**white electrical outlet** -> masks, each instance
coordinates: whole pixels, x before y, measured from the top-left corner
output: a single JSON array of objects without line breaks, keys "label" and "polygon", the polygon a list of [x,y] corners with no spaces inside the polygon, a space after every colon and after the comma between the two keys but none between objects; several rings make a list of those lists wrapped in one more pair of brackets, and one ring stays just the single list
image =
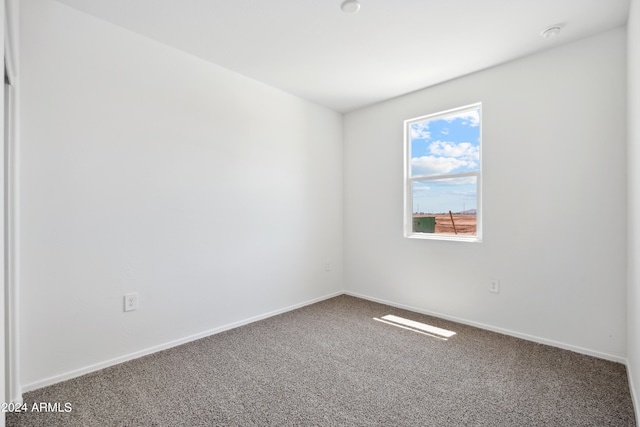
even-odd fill
[{"label": "white electrical outlet", "polygon": [[493,293],[499,293],[500,291],[500,281],[497,279],[492,279],[491,282],[490,286],[489,291]]},{"label": "white electrical outlet", "polygon": [[126,312],[136,310],[138,307],[138,293],[129,293],[131,294],[126,294],[124,297],[124,311]]},{"label": "white electrical outlet", "polygon": [[331,264],[330,260],[326,260],[324,265],[325,267],[325,271],[328,272],[331,270]]}]

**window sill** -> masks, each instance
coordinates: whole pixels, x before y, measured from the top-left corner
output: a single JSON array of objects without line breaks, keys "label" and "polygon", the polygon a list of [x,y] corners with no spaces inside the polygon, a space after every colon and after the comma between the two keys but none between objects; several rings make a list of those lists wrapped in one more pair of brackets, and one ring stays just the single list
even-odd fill
[{"label": "window sill", "polygon": [[465,242],[475,242],[479,243],[482,242],[482,237],[478,236],[460,235],[448,234],[419,233],[412,233],[404,236],[409,239],[430,240],[452,241]]}]

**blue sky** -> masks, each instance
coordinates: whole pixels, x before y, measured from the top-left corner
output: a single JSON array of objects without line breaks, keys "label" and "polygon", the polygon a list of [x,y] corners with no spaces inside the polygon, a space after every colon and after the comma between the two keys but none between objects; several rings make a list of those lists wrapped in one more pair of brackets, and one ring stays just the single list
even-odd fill
[{"label": "blue sky", "polygon": [[467,177],[447,177],[447,175],[477,171],[480,167],[480,125],[479,108],[434,119],[430,119],[410,124],[411,152],[410,172],[412,177],[425,176],[438,176],[438,180],[413,181],[413,212],[437,213],[450,211],[457,212],[477,208],[477,186],[475,176]]}]

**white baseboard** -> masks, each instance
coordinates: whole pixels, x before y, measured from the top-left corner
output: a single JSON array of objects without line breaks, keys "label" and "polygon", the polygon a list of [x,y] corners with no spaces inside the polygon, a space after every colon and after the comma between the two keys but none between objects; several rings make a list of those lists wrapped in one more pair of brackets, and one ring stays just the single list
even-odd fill
[{"label": "white baseboard", "polygon": [[205,331],[189,336],[118,357],[58,375],[34,382],[22,386],[22,392],[24,393],[74,378],[147,355],[151,354],[187,343],[245,325],[309,305],[344,294],[343,290],[300,303],[260,315]]},{"label": "white baseboard", "polygon": [[559,348],[619,363],[626,364],[626,358],[620,355],[604,353],[560,342],[539,337],[506,329],[465,319],[447,315],[402,304],[353,292],[345,291],[345,294],[352,296],[411,311],[436,317],[479,328],[526,340]]},{"label": "white baseboard", "polygon": [[640,413],[640,406],[638,406],[638,401],[636,396],[635,389],[631,367],[627,358],[625,365],[626,364],[628,380],[629,384],[630,392],[634,408],[636,419],[637,420]]}]

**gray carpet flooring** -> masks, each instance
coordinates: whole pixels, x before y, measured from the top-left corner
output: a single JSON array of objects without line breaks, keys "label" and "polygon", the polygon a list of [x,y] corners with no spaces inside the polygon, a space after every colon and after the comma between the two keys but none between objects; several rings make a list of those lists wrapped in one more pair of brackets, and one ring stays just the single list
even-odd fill
[{"label": "gray carpet flooring", "polygon": [[[25,401],[29,407],[40,402],[72,405],[72,412],[31,412],[7,415],[7,426],[634,426],[635,420],[625,367],[619,364],[347,296],[340,296],[316,304],[25,394]],[[445,339],[375,320],[390,314],[456,332],[455,336]]]}]

